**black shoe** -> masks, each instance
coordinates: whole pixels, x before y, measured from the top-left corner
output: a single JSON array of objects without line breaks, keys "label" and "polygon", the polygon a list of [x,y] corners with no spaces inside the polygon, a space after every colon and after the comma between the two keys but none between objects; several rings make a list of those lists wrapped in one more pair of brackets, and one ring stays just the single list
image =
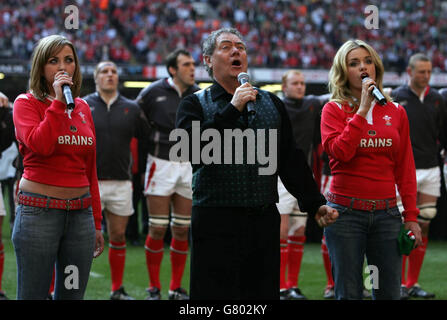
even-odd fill
[{"label": "black shoe", "polygon": [[291,288],[287,291],[289,291],[289,299],[292,300],[307,300],[307,297],[303,295],[300,289],[296,287],[297,288]]},{"label": "black shoe", "polygon": [[151,287],[145,290],[148,292],[148,296],[144,299],[147,300],[161,300],[161,296],[160,289],[159,289],[155,287]]},{"label": "black shoe", "polygon": [[111,292],[110,300],[135,300],[134,298],[128,295],[125,291],[123,286],[121,286],[118,290]]},{"label": "black shoe", "polygon": [[400,288],[400,300],[408,300],[409,298],[408,288],[407,287],[402,285]]},{"label": "black shoe", "polygon": [[323,298],[326,299],[333,299],[335,298],[335,294],[334,287],[327,286],[324,291]]},{"label": "black shoe", "polygon": [[435,295],[436,294],[427,292],[417,285],[415,285],[409,289],[408,293],[410,297],[419,298],[429,299],[435,297]]},{"label": "black shoe", "polygon": [[284,290],[280,290],[280,300],[290,300],[289,297],[289,289],[282,289]]},{"label": "black shoe", "polygon": [[189,297],[185,289],[178,287],[180,288],[178,288],[174,290],[169,290],[169,300],[189,300]]},{"label": "black shoe", "polygon": [[9,300],[5,293],[2,291],[0,291],[0,300]]}]

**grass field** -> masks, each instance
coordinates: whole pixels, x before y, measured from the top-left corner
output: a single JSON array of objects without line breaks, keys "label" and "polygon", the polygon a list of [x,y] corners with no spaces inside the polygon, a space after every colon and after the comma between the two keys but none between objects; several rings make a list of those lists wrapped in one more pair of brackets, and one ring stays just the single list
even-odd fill
[{"label": "grass field", "polygon": [[[431,241],[428,245],[426,256],[420,278],[420,284],[425,290],[436,293],[436,300],[447,300],[447,243]],[[305,247],[299,281],[299,286],[304,294],[311,300],[320,300],[326,283],[326,279],[320,251],[320,243],[307,243]],[[127,292],[135,298],[141,300],[145,298],[148,285],[148,276],[145,261],[145,255],[143,246],[133,246],[128,243],[124,280],[124,285]],[[108,250],[107,245],[102,255],[94,260],[85,299],[92,300],[108,300],[110,293],[110,271],[108,263]],[[3,226],[3,242],[5,246],[5,258],[2,288],[10,299],[15,299],[16,291],[16,264],[14,251],[10,238],[11,232],[6,217]],[[169,250],[166,248],[161,271],[162,298],[167,300],[167,294],[170,278]],[[188,290],[189,284],[189,259],[188,259],[182,286]]]}]

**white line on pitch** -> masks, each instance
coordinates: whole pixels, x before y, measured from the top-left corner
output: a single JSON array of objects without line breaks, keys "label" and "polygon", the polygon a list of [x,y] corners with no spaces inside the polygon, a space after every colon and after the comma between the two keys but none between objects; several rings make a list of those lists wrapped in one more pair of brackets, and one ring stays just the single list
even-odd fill
[{"label": "white line on pitch", "polygon": [[104,275],[91,271],[90,272],[90,276],[92,276],[94,278],[99,278],[104,277]]}]

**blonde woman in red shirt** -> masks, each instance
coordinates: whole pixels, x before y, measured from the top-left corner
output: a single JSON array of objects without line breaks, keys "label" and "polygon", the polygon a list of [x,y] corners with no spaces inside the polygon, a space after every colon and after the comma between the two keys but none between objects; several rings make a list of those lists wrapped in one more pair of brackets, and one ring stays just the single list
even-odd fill
[{"label": "blonde woman in red shirt", "polygon": [[[13,116],[20,153],[23,157],[24,171],[19,185],[18,202],[12,238],[17,259],[17,299],[46,299],[52,278],[53,268],[56,263],[55,299],[83,299],[93,258],[100,255],[103,250],[104,241],[101,232],[101,210],[96,169],[96,143],[94,125],[88,104],[78,97],[80,92],[81,76],[77,55],[72,43],[62,36],[53,35],[41,39],[35,48],[32,57],[29,86],[29,93],[19,95],[14,102]],[[74,99],[75,106],[72,112],[68,111],[62,88],[65,84],[70,86]]]},{"label": "blonde woman in red shirt", "polygon": [[[336,299],[362,299],[363,283],[363,262],[366,255],[372,282],[373,299],[400,299],[401,257],[398,246],[398,235],[403,220],[406,229],[412,230],[416,237],[415,245],[421,245],[421,231],[416,219],[419,212],[416,206],[416,181],[415,168],[409,134],[409,126],[405,109],[386,96],[383,106],[371,95],[374,86],[383,92],[382,87],[384,68],[379,56],[373,48],[361,40],[349,40],[341,46],[336,55],[329,76],[329,89],[332,95],[330,100],[322,110],[321,131],[323,149],[329,156],[329,162],[333,178],[327,195],[328,205],[338,210],[340,216],[335,223],[325,228],[324,233],[332,265]],[[401,213],[396,205],[396,184],[405,209]]]}]

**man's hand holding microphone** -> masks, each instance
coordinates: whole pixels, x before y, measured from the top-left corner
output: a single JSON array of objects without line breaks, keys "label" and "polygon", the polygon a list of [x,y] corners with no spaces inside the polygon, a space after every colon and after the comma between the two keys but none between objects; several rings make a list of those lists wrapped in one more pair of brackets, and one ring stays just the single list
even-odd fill
[{"label": "man's hand holding microphone", "polygon": [[238,75],[238,80],[241,85],[235,90],[233,97],[230,103],[241,112],[242,112],[246,106],[249,114],[254,114],[255,112],[253,103],[256,99],[258,92],[249,82],[249,78],[248,74],[243,72]]}]

